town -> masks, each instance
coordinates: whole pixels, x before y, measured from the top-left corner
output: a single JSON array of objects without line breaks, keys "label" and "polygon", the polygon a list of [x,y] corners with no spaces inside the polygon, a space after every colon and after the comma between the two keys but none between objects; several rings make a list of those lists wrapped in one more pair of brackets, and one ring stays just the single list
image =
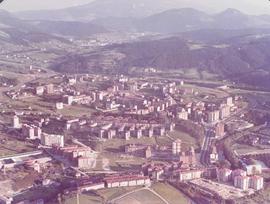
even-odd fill
[{"label": "town", "polygon": [[[41,72],[34,79],[24,79],[17,85],[5,87],[2,92],[4,99],[0,104],[1,116],[0,186],[0,203],[38,203],[61,202],[69,197],[79,203],[82,195],[103,190],[130,188],[130,195],[143,189],[158,195],[162,199],[166,199],[150,187],[159,183],[165,183],[177,189],[194,203],[200,203],[193,197],[194,192],[206,201],[215,200],[219,203],[244,199],[253,196],[263,191],[269,169],[261,158],[270,154],[263,150],[252,153],[234,147],[234,143],[226,147],[227,140],[244,133],[244,141],[256,146],[265,141],[265,146],[269,145],[269,138],[265,132],[258,136],[258,132],[269,128],[267,123],[260,125],[248,118],[249,102],[229,84],[220,85],[214,83],[209,87],[195,83],[191,80],[160,78],[155,68],[145,69],[144,76],[133,77],[122,75],[83,74],[71,75],[50,74]],[[120,195],[110,199],[105,199],[105,203],[116,203],[124,197]]]}]

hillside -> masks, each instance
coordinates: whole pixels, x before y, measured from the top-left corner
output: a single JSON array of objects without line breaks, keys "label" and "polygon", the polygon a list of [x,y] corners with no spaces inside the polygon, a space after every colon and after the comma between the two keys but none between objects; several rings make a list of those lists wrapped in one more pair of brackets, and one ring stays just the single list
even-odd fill
[{"label": "hillside", "polygon": [[[268,49],[270,45],[270,37],[254,38],[258,34],[250,35],[247,34],[243,36],[244,31],[242,31],[240,36],[232,32],[233,35],[222,36],[219,40],[219,44],[211,43],[207,43],[185,39],[181,37],[173,37],[164,39],[148,40],[132,43],[110,46],[83,56],[76,56],[63,58],[51,67],[57,71],[73,73],[77,71],[82,72],[113,72],[117,71],[121,73],[125,73],[129,71],[134,67],[138,69],[148,67],[154,67],[161,70],[187,70],[194,69],[200,72],[206,72],[218,75],[222,78],[251,84],[262,85],[269,84],[270,74],[270,50]],[[238,43],[235,43],[234,38],[238,38]],[[76,66],[76,71],[72,68]]]}]

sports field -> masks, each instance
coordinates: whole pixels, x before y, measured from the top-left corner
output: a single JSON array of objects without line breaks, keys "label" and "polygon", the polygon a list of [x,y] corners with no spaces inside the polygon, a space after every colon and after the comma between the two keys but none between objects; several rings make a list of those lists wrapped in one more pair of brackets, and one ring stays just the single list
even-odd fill
[{"label": "sports field", "polygon": [[150,191],[146,189],[139,191],[130,194],[112,203],[115,204],[150,204],[166,204],[165,202],[160,199],[160,198]]}]

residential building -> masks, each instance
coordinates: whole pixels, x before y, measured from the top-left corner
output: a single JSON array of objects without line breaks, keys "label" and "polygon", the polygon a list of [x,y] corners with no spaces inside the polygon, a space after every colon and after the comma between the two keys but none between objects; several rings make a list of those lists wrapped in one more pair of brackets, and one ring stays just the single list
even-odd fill
[{"label": "residential building", "polygon": [[217,111],[211,111],[207,113],[207,120],[209,123],[213,123],[218,121],[219,119],[219,111],[215,110]]},{"label": "residential building", "polygon": [[41,144],[47,146],[51,146],[64,147],[64,136],[62,135],[56,135],[43,133],[41,136]]},{"label": "residential building", "polygon": [[202,178],[201,177],[204,171],[200,169],[196,169],[194,170],[180,170],[179,173],[179,181],[182,182],[190,180]]},{"label": "residential building", "polygon": [[13,128],[18,129],[22,128],[21,127],[20,120],[18,116],[16,114],[13,118],[12,124]]},{"label": "residential building", "polygon": [[250,186],[249,184],[250,188],[251,188],[255,190],[259,190],[263,189],[264,185],[264,181],[263,177],[259,176],[252,176],[250,179],[250,184],[249,182]]},{"label": "residential building", "polygon": [[231,176],[232,170],[225,168],[220,168],[222,169],[217,169],[217,177],[219,182],[228,182],[231,178]]},{"label": "residential building", "polygon": [[181,149],[182,141],[179,139],[175,140],[172,144],[172,154],[175,155],[179,155],[181,153]]},{"label": "residential building", "polygon": [[35,91],[36,95],[39,95],[40,96],[44,94],[44,86],[40,86],[36,87]]},{"label": "residential building", "polygon": [[248,190],[249,186],[249,180],[250,178],[246,176],[236,176],[234,179],[234,186],[243,190]]}]

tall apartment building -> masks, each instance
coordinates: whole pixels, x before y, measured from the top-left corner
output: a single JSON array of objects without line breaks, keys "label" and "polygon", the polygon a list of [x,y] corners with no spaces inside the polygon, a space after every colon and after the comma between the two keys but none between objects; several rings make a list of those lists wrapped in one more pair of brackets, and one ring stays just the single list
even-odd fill
[{"label": "tall apartment building", "polygon": [[207,120],[209,123],[213,123],[218,121],[220,116],[220,114],[218,110],[214,110],[216,111],[211,111],[207,113]]},{"label": "tall apartment building", "polygon": [[256,190],[260,190],[263,189],[264,184],[264,180],[263,177],[259,176],[252,176],[250,179],[249,185],[252,189]]},{"label": "tall apartment building", "polygon": [[234,186],[243,190],[248,190],[249,186],[249,182],[250,178],[246,176],[236,176],[234,179]]},{"label": "tall apartment building", "polygon": [[221,120],[227,118],[229,115],[230,117],[230,106],[228,105],[224,105],[220,107],[220,111],[219,115]]},{"label": "tall apartment building", "polygon": [[179,139],[175,140],[172,144],[172,154],[175,155],[179,155],[181,153],[181,149],[182,141]]},{"label": "tall apartment building", "polygon": [[16,114],[13,118],[12,124],[13,128],[17,129],[21,128],[20,120],[18,116]]}]

